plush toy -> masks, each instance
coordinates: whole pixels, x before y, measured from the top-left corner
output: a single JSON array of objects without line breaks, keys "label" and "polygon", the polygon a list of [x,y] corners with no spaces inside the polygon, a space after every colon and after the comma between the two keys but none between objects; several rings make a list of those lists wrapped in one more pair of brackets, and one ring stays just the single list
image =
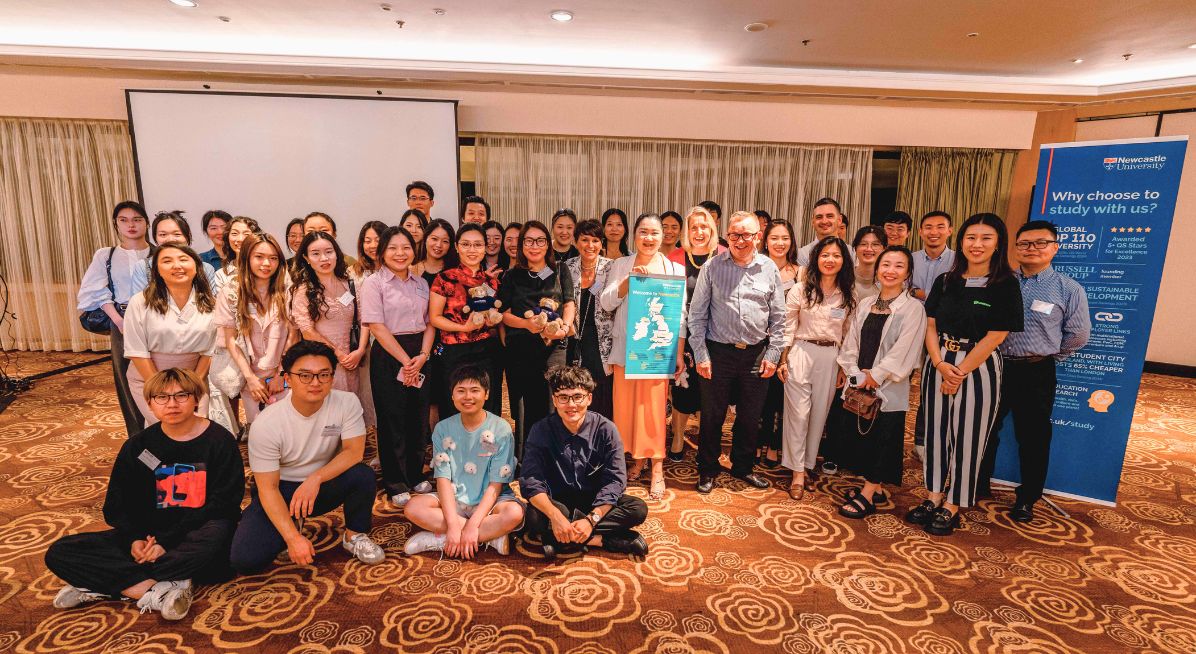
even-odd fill
[{"label": "plush toy", "polygon": [[541,334],[546,344],[554,338],[564,334],[566,329],[563,321],[558,311],[559,303],[551,297],[546,297],[541,299],[538,306],[528,310],[524,313],[524,317],[535,324],[544,328]]},{"label": "plush toy", "polygon": [[470,321],[477,325],[485,324],[491,326],[498,324],[502,319],[500,309],[503,305],[497,298],[490,287],[485,285],[481,285],[467,289],[468,299],[466,304],[462,309],[462,313],[468,315]]}]

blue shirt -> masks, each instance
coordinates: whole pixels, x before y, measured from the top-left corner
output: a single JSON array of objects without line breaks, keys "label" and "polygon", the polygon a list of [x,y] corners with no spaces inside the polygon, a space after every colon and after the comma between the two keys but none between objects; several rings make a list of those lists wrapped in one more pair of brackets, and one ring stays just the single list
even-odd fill
[{"label": "blue shirt", "polygon": [[1024,327],[1022,331],[1010,333],[1000,347],[1001,354],[1008,356],[1053,356],[1060,362],[1088,343],[1091,327],[1086,292],[1079,283],[1049,266],[1034,276],[1024,276],[1019,270],[1014,273],[1020,284],[1024,311]]},{"label": "blue shirt", "polygon": [[928,296],[938,276],[950,270],[954,262],[956,253],[949,248],[945,248],[937,258],[931,259],[923,248],[912,253],[914,262],[911,280],[913,288],[922,290]]},{"label": "blue shirt", "polygon": [[554,413],[534,424],[527,435],[520,477],[520,492],[526,501],[543,492],[552,497],[593,497],[592,506],[615,505],[626,488],[626,468],[622,440],[615,425],[608,419],[592,411],[587,412],[576,435],[568,430],[559,415]]},{"label": "blue shirt", "polygon": [[705,340],[728,344],[744,343],[752,345],[767,339],[768,343],[764,358],[775,364],[779,359],[784,342],[785,292],[778,268],[767,256],[757,253],[745,267],[734,262],[729,251],[712,256],[701,268],[690,305],[688,323],[689,343],[693,350],[696,363],[705,363],[711,361]]},{"label": "blue shirt", "polygon": [[199,256],[202,261],[215,269],[219,269],[224,264],[219,254],[214,247],[210,250],[200,253]]},{"label": "blue shirt", "polygon": [[500,495],[513,493],[507,485],[513,480],[516,460],[514,456],[512,431],[508,423],[500,417],[487,412],[484,420],[476,430],[468,431],[463,427],[460,413],[437,423],[432,436],[433,452],[432,466],[434,477],[448,479],[453,483],[457,503],[475,507],[481,500],[484,492],[491,482],[501,484]]}]

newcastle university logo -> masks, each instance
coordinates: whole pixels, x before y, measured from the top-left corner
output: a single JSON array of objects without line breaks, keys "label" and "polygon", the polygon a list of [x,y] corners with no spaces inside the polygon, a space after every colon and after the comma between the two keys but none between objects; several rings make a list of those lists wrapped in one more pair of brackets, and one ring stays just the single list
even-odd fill
[{"label": "newcastle university logo", "polygon": [[1103,162],[1106,170],[1113,170],[1117,162],[1118,158],[1116,157],[1106,157]]},{"label": "newcastle university logo", "polygon": [[1136,157],[1103,157],[1103,166],[1108,171],[1121,171],[1151,169],[1156,170],[1162,170],[1167,159],[1166,155],[1152,155],[1154,156]]}]

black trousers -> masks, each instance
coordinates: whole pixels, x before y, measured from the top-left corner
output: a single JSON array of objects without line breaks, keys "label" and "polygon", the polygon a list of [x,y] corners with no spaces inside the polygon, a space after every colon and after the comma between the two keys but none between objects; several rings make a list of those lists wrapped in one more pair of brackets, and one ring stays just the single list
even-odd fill
[{"label": "black trousers", "polygon": [[700,383],[701,409],[699,444],[697,459],[699,474],[703,476],[716,476],[721,471],[719,460],[725,419],[733,388],[739,390],[731,453],[732,474],[742,476],[752,472],[755,461],[757,437],[769,380],[760,377],[760,365],[766,349],[766,341],[743,349],[707,340],[712,372],[711,378]]},{"label": "black trousers", "polygon": [[761,427],[758,436],[760,447],[768,447],[779,452],[781,448],[781,442],[783,431],[784,399],[784,385],[775,375],[767,381],[767,392],[762,411]]},{"label": "black trousers", "polygon": [[452,390],[449,386],[448,379],[457,368],[466,365],[478,366],[488,374],[490,390],[485,409],[491,413],[501,416],[502,406],[502,383],[503,365],[499,355],[499,341],[496,336],[477,342],[451,345],[445,344],[440,358],[443,371],[443,385],[438,391],[440,395],[438,402],[441,421],[458,413],[452,401]]},{"label": "black trousers", "polygon": [[996,421],[989,439],[981,469],[981,489],[986,491],[994,470],[1000,430],[1006,416],[1012,414],[1014,431],[1019,450],[1021,484],[1016,491],[1017,503],[1032,504],[1042,497],[1049,465],[1050,447],[1053,431],[1051,419],[1056,390],[1056,362],[1051,356],[1036,362],[1006,358],[1000,405]]},{"label": "black trousers", "polygon": [[139,433],[143,430],[144,419],[135,402],[127,377],[127,372],[131,362],[124,355],[123,334],[114,328],[110,336],[110,343],[114,383],[118,402],[126,428],[127,436],[132,436]]},{"label": "black trousers", "polygon": [[[370,379],[377,420],[378,451],[383,485],[388,495],[409,492],[411,488],[424,480],[423,467],[428,431],[428,397],[430,381],[426,379],[422,389],[406,385],[397,379],[402,367],[376,340],[371,348]],[[396,340],[407,354],[419,353],[423,334],[395,335]]]},{"label": "black trousers", "polygon": [[[593,536],[623,535],[645,521],[648,511],[647,505],[643,500],[627,495],[621,495],[614,506],[593,529]],[[563,495],[552,497],[553,505],[572,521],[583,519],[593,508],[595,499],[591,496]],[[527,513],[527,532],[536,535],[542,543],[557,544],[553,533],[550,518],[529,503],[529,509]]]},{"label": "black trousers", "polygon": [[520,330],[507,333],[504,363],[508,381],[508,392],[511,414],[516,423],[514,432],[516,459],[521,458],[525,436],[531,426],[549,414],[549,392],[545,375],[550,357],[556,349],[556,340],[547,346],[539,335]]},{"label": "black trousers", "polygon": [[190,579],[197,583],[211,583],[223,581],[230,577],[229,558],[230,543],[237,524],[231,520],[209,520],[190,533],[180,542],[164,547],[167,551],[153,563],[136,563],[125,540],[114,530],[64,536],[49,546],[44,557],[47,568],[70,585],[119,598],[123,590],[147,580],[168,581]]}]

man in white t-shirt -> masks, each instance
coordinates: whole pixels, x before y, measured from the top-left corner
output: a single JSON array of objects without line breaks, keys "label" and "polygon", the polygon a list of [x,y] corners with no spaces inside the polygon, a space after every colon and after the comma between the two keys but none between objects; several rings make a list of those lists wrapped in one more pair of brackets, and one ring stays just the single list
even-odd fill
[{"label": "man in white t-shirt", "polygon": [[323,343],[304,339],[290,348],[282,357],[282,368],[292,391],[282,400],[265,408],[253,422],[248,439],[249,461],[257,487],[234,535],[230,560],[234,569],[243,573],[257,572],[269,565],[285,546],[292,561],[303,566],[314,562],[315,547],[299,528],[306,517],[323,514],[343,505],[346,529],[341,545],[363,563],[371,565],[384,561],[384,550],[369,538],[376,485],[374,471],[363,462],[365,431],[362,408],[355,394],[331,389],[337,359],[333,349]]}]

